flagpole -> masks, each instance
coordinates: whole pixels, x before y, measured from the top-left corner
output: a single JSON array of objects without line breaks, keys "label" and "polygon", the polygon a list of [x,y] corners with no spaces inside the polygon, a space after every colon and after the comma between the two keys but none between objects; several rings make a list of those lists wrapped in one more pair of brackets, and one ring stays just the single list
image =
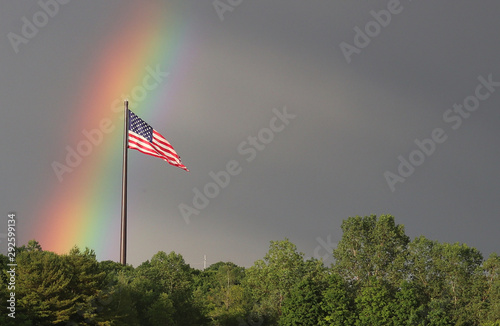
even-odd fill
[{"label": "flagpole", "polygon": [[129,123],[128,104],[128,100],[125,100],[124,105],[124,124],[123,157],[122,180],[122,196],[121,219],[121,224],[120,247],[120,263],[126,266],[126,255],[127,233],[127,176],[128,154],[128,135]]}]

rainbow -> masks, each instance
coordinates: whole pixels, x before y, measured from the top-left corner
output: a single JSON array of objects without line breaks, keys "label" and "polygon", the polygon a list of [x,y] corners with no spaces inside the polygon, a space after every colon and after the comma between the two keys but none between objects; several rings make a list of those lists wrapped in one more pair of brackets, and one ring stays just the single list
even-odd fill
[{"label": "rainbow", "polygon": [[[37,209],[38,214],[36,226],[30,236],[40,242],[42,249],[66,254],[73,246],[94,249],[99,260],[118,260],[119,254],[120,204],[120,184],[122,141],[121,133],[122,127],[121,110],[125,96],[134,98],[133,89],[142,84],[148,69],[153,70],[158,66],[169,74],[159,87],[149,90],[147,94],[136,92],[136,108],[131,102],[131,107],[147,121],[165,118],[169,110],[175,109],[175,99],[186,94],[179,90],[188,65],[184,62],[187,51],[193,51],[191,34],[192,26],[186,19],[178,14],[185,4],[166,4],[162,1],[154,2],[141,2],[133,1],[124,6],[114,29],[104,34],[102,43],[91,51],[96,54],[93,62],[89,62],[90,69],[82,69],[82,85],[77,98],[72,101],[72,107],[75,113],[73,121],[68,122],[73,134],[67,136],[67,145],[74,147],[85,138],[81,131],[99,127],[101,121],[108,119],[113,123],[114,131],[104,135],[102,142],[94,147],[91,152],[73,172],[64,175],[64,179],[48,196],[41,208]],[[111,177],[114,185],[110,185]]]}]

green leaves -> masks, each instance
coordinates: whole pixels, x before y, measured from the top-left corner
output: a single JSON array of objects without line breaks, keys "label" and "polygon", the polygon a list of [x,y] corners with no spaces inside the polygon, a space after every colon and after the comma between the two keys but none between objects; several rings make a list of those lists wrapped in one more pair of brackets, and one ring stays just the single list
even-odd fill
[{"label": "green leaves", "polygon": [[394,316],[395,305],[395,301],[393,297],[393,291],[390,285],[385,281],[370,276],[369,282],[366,282],[362,287],[361,292],[357,295],[355,300],[358,316],[355,325],[358,326],[385,325],[393,325],[392,320]]},{"label": "green leaves", "polygon": [[43,325],[74,321],[84,321],[93,317],[95,312],[93,301],[100,293],[105,274],[98,271],[98,263],[93,252],[88,249],[82,252],[75,248],[67,255],[60,256],[33,246],[34,249],[21,250],[17,257],[17,280],[16,294],[19,298],[18,303],[19,314],[28,316],[33,323]]},{"label": "green leaves", "polygon": [[322,293],[325,287],[325,283],[313,278],[308,275],[305,277],[294,286],[289,296],[284,301],[282,309],[282,315],[279,321],[279,325],[284,326],[294,325],[313,326],[318,325],[318,321],[322,320],[323,312],[321,309]]},{"label": "green leaves", "polygon": [[379,219],[374,215],[363,217],[350,217],[342,223],[343,236],[337,247],[333,252],[336,261],[335,270],[347,280],[354,282],[366,281],[371,276],[387,280],[392,283],[396,283],[401,276],[404,259],[404,253],[410,240],[404,232],[404,226],[395,224],[394,217],[387,215],[382,215]]},{"label": "green leaves", "polygon": [[[136,268],[109,261],[98,262],[93,250],[74,248],[66,256],[44,251],[34,239],[16,250],[16,320],[0,315],[0,325],[206,325],[215,326],[318,325],[322,326],[407,325],[461,325],[500,326],[500,257],[493,253],[486,261],[477,249],[458,243],[442,243],[420,236],[410,241],[402,225],[398,225],[391,215],[351,217],[342,223],[343,236],[333,254],[336,260],[330,269],[317,259],[304,260],[304,255],[287,239],[270,242],[269,250],[263,258],[247,269],[230,262],[219,262],[202,271],[191,268],[180,254],[159,252]],[[0,276],[0,296],[6,299],[9,276],[6,269],[8,257],[0,255],[3,270]]]},{"label": "green leaves", "polygon": [[214,325],[237,325],[239,320],[244,319],[251,307],[250,295],[241,284],[245,276],[245,269],[229,262],[219,262],[212,265],[201,273],[198,284],[199,296],[207,309],[206,313]]},{"label": "green leaves", "polygon": [[[134,295],[137,301],[137,306],[139,318],[148,320],[151,325],[156,325],[155,320],[169,320],[170,318],[180,325],[190,325],[198,323],[202,317],[200,312],[193,299],[193,271],[190,266],[186,264],[182,256],[173,252],[167,254],[161,251],[152,257],[151,262],[147,261],[139,266],[136,270],[135,277],[131,285],[134,290]],[[168,311],[171,316],[167,314],[163,315],[158,311],[162,309]]]},{"label": "green leaves", "polygon": [[328,279],[327,287],[322,293],[322,300],[320,304],[323,313],[322,318],[318,321],[318,325],[325,326],[340,326],[345,325],[347,326],[354,325],[355,310],[354,297],[348,288],[348,284],[337,274],[331,274]]},{"label": "green leaves", "polygon": [[299,282],[305,272],[304,254],[297,252],[296,246],[287,239],[280,241],[271,241],[270,248],[264,259],[256,261],[253,266],[249,268],[245,284],[250,290],[257,305],[256,312],[266,316],[268,320],[276,322],[282,314],[282,306],[284,301],[290,294],[291,290],[295,284]]}]

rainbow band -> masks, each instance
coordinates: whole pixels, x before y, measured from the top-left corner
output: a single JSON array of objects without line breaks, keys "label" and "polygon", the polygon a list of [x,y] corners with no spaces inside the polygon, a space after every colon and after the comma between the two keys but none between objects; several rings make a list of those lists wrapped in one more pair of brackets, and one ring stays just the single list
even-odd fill
[{"label": "rainbow band", "polygon": [[[103,141],[94,145],[90,153],[83,158],[80,164],[62,176],[63,180],[48,196],[42,208],[37,209],[38,223],[28,236],[38,240],[44,250],[66,253],[75,245],[94,249],[99,260],[119,260],[119,250],[122,134],[123,99],[128,95],[131,102],[131,108],[149,120],[155,120],[151,113],[164,118],[170,108],[175,108],[175,97],[182,93],[173,85],[182,84],[181,76],[185,74],[186,65],[180,61],[187,47],[186,38],[188,22],[182,21],[178,14],[185,4],[168,5],[159,1],[155,3],[132,2],[127,4],[120,15],[125,23],[109,33],[101,45],[91,51],[97,59],[86,75],[79,100],[74,101],[75,123],[72,127],[74,134],[67,138],[67,144],[73,148],[86,139],[81,131],[97,129],[102,131]],[[159,81],[161,74],[151,75],[158,69],[169,72],[168,78]],[[106,131],[99,129],[104,122],[108,123]],[[64,158],[55,159],[64,163]]]}]

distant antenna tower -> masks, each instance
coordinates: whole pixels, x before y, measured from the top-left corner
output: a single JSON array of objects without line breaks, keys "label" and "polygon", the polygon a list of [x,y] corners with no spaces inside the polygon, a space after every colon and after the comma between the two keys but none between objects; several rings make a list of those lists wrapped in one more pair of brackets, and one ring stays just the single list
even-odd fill
[{"label": "distant antenna tower", "polygon": [[206,255],[204,255],[204,262],[203,267],[204,265],[203,269],[205,270],[207,266],[206,265],[207,262]]}]

